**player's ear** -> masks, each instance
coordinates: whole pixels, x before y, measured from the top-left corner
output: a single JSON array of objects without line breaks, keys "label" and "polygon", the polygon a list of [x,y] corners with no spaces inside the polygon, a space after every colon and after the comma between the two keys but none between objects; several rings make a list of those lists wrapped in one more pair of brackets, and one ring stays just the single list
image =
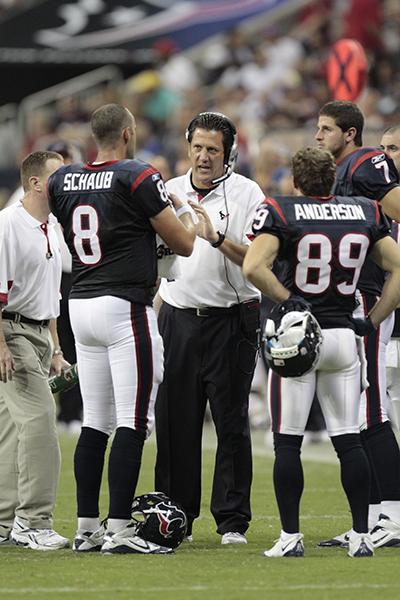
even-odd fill
[{"label": "player's ear", "polygon": [[345,133],[345,141],[348,143],[354,140],[357,134],[357,129],[354,127],[350,127]]},{"label": "player's ear", "polygon": [[122,135],[124,143],[126,144],[129,142],[130,138],[130,129],[131,128],[127,127],[123,129]]}]

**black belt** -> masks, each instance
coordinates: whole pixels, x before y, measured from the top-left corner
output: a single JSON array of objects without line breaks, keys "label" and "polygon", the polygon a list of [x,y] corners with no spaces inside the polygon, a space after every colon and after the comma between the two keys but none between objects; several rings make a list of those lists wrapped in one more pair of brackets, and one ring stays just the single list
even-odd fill
[{"label": "black belt", "polygon": [[[193,308],[181,309],[199,317],[213,317],[228,316],[232,316],[239,313],[240,308],[241,304],[237,304],[230,307],[209,307]],[[258,300],[247,302],[249,306],[254,304],[254,308],[258,308],[260,304]]]},{"label": "black belt", "polygon": [[18,313],[15,313],[4,311],[2,313],[2,318],[8,320],[12,321],[16,323],[20,323],[20,322],[39,326],[46,327],[49,325],[49,319],[37,320],[31,319],[22,315]]}]

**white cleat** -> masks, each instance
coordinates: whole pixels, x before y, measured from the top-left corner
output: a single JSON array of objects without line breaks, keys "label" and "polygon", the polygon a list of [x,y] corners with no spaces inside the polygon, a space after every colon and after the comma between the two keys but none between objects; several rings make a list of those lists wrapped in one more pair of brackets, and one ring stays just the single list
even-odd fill
[{"label": "white cleat", "polygon": [[400,524],[394,521],[384,514],[380,514],[379,519],[375,527],[371,530],[370,535],[374,548],[383,547],[400,547]]},{"label": "white cleat", "polygon": [[283,540],[282,536],[278,539],[273,547],[269,550],[263,552],[264,556],[269,557],[277,558],[282,557],[303,557],[304,555],[303,534],[299,533],[295,533]]},{"label": "white cleat", "polygon": [[245,534],[244,534],[237,532],[227,532],[222,535],[221,542],[222,545],[235,544],[247,544],[247,540]]},{"label": "white cleat", "polygon": [[374,547],[369,533],[358,533],[354,531],[351,531],[349,537],[349,543],[348,556],[353,557],[359,558],[366,557],[374,557]]},{"label": "white cleat", "polygon": [[57,550],[69,547],[70,543],[68,539],[60,535],[52,529],[48,528],[47,529],[31,528],[20,518],[16,517],[10,534],[10,538],[14,544],[36,550],[48,551],[49,550]]},{"label": "white cleat", "polygon": [[322,540],[324,541],[319,542],[318,546],[321,547],[339,547],[348,548],[349,542],[349,537],[350,531],[348,531],[344,533],[327,540]]},{"label": "white cleat", "polygon": [[95,532],[86,531],[82,531],[78,530],[75,536],[72,548],[74,552],[100,552],[101,549],[104,542],[105,528],[103,524]]},{"label": "white cleat", "polygon": [[104,541],[100,551],[104,554],[169,554],[173,553],[173,549],[161,546],[147,541],[136,535],[136,526],[133,524],[129,524],[124,528],[114,533],[114,532],[107,531],[104,537]]}]

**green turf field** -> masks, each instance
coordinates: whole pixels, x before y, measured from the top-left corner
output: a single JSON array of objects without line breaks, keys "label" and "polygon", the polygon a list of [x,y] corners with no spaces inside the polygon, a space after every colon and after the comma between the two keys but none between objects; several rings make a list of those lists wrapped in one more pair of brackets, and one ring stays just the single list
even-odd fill
[{"label": "green turf field", "polygon": [[[70,550],[42,552],[13,547],[4,547],[0,549],[1,598],[72,598],[169,600],[308,599],[356,599],[396,598],[400,596],[399,564],[400,549],[380,549],[372,559],[349,559],[343,549],[320,549],[315,546],[319,540],[341,532],[349,527],[349,515],[339,483],[338,469],[329,443],[304,449],[305,485],[302,507],[302,530],[305,536],[306,557],[297,559],[266,559],[260,552],[270,546],[279,533],[279,523],[271,483],[272,459],[264,444],[263,435],[258,432],[254,435],[254,449],[253,522],[248,534],[248,546],[222,546],[208,509],[213,459],[213,435],[209,431],[205,437],[203,506],[201,518],[195,523],[193,543],[182,545],[173,556],[126,556],[76,555]],[[72,455],[76,438],[62,436],[63,470],[54,526],[61,534],[72,537],[75,529],[75,503],[72,467]],[[138,494],[153,490],[154,442],[152,438],[146,445]],[[104,511],[107,497],[104,491],[102,498]]]}]

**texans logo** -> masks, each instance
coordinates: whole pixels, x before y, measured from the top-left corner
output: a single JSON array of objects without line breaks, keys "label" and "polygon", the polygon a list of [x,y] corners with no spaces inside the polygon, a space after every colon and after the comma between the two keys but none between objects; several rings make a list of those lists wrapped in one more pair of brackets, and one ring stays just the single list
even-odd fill
[{"label": "texans logo", "polygon": [[166,538],[170,537],[174,534],[174,530],[169,528],[174,521],[178,521],[179,527],[180,528],[186,527],[186,517],[185,513],[181,510],[173,506],[173,510],[165,503],[161,503],[156,506],[157,512],[157,516],[160,522],[159,529],[160,533]]}]

